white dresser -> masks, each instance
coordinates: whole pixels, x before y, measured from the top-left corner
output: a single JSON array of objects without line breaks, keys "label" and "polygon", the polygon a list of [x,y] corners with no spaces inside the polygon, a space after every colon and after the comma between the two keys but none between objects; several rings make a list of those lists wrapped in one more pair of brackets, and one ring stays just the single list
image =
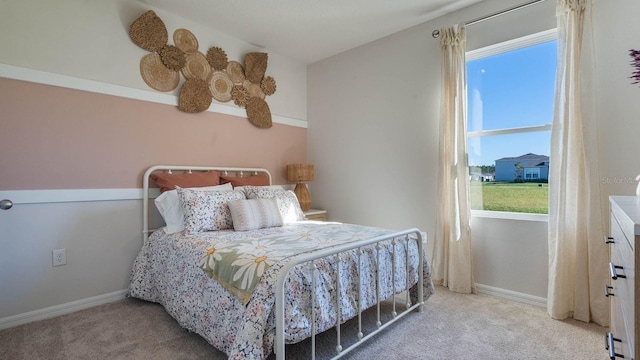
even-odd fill
[{"label": "white dresser", "polygon": [[610,244],[610,262],[608,271],[611,277],[610,282],[605,288],[605,295],[610,299],[611,315],[610,331],[606,336],[605,343],[611,359],[619,358],[640,360],[639,351],[637,344],[640,333],[638,315],[640,315],[640,300],[638,279],[635,275],[636,264],[640,263],[640,252],[637,247],[640,243],[640,197],[632,196],[610,196],[611,216],[611,235],[604,240]]}]

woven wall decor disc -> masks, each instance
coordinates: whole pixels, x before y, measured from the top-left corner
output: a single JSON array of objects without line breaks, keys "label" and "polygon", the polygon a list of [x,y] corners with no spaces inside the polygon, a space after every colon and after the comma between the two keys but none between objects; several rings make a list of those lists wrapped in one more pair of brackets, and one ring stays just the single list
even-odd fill
[{"label": "woven wall decor disc", "polygon": [[250,80],[244,80],[243,85],[247,90],[249,97],[257,97],[263,99],[265,98],[265,95],[260,86],[249,81]]},{"label": "woven wall decor disc", "polygon": [[249,99],[249,95],[247,89],[246,89],[241,85],[234,85],[231,93],[233,101],[234,99],[234,104],[240,107],[245,107]]},{"label": "woven wall decor disc", "polygon": [[180,73],[176,71],[166,68],[162,62],[158,53],[150,53],[142,58],[140,62],[140,72],[143,79],[147,85],[153,89],[164,92],[176,89],[180,80]]},{"label": "woven wall decor disc", "polygon": [[165,45],[165,46],[158,51],[158,52],[163,63],[166,67],[172,70],[179,71],[186,65],[186,60],[185,53],[181,50],[175,46],[171,45]]},{"label": "woven wall decor disc", "polygon": [[215,70],[226,70],[228,63],[228,58],[226,52],[222,48],[216,47],[210,47],[207,52],[206,57],[211,66]]},{"label": "woven wall decor disc", "polygon": [[262,128],[268,128],[272,127],[272,120],[270,110],[268,104],[263,99],[252,97],[247,103],[246,108],[247,116],[250,122],[257,127]]},{"label": "woven wall decor disc", "polygon": [[276,83],[274,78],[270,76],[265,76],[267,77],[264,77],[260,85],[261,88],[265,95],[269,96],[275,93],[276,89]]},{"label": "woven wall decor disc", "polygon": [[255,84],[260,84],[263,78],[266,71],[268,59],[268,53],[261,53],[255,52],[253,53],[249,53],[245,55],[245,77]]},{"label": "woven wall decor disc", "polygon": [[129,31],[130,37],[134,43],[142,48],[151,52],[157,51],[167,44],[168,37],[168,33],[164,23],[152,10],[149,10],[136,19],[130,26]]},{"label": "woven wall decor disc", "polygon": [[212,98],[207,82],[200,79],[187,79],[183,84],[181,88],[179,97],[178,108],[181,111],[189,113],[198,113],[207,110],[211,104]]},{"label": "woven wall decor disc", "polygon": [[245,79],[244,69],[240,63],[236,61],[229,61],[227,66],[226,71],[229,77],[234,84],[239,85],[243,83]]},{"label": "woven wall decor disc", "polygon": [[198,78],[204,80],[208,79],[212,70],[209,64],[206,59],[205,55],[200,52],[198,52],[191,54],[186,54],[186,65],[180,70],[186,79]]},{"label": "woven wall decor disc", "polygon": [[193,33],[186,29],[181,28],[174,31],[173,37],[174,43],[177,47],[187,54],[193,54],[197,52],[199,44],[197,39]]},{"label": "woven wall decor disc", "polygon": [[214,99],[221,102],[229,102],[232,98],[231,93],[234,85],[228,76],[226,72],[222,71],[214,71],[211,76],[209,84],[209,88]]}]

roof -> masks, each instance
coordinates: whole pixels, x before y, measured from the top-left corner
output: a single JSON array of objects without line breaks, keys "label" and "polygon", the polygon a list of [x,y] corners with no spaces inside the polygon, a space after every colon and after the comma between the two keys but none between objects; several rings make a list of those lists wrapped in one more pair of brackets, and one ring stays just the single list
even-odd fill
[{"label": "roof", "polygon": [[523,161],[532,162],[536,162],[534,161],[541,162],[548,162],[549,160],[549,156],[530,153],[515,157],[506,157],[496,160],[497,161],[516,161],[525,162]]},{"label": "roof", "polygon": [[549,156],[530,153],[515,157],[506,157],[496,160],[496,162],[501,161],[517,162],[523,167],[527,168],[532,167],[544,166],[548,166]]}]

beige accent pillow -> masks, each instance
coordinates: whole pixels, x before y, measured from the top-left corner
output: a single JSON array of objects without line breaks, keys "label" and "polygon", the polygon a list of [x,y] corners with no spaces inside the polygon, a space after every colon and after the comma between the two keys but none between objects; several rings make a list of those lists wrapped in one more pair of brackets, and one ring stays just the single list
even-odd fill
[{"label": "beige accent pillow", "polygon": [[278,207],[278,201],[274,198],[268,199],[260,199],[238,200],[229,201],[228,204],[233,222],[233,226],[236,231],[243,231],[274,227],[278,227],[283,226],[283,220]]},{"label": "beige accent pillow", "polygon": [[294,192],[290,190],[278,189],[274,189],[270,187],[260,186],[247,186],[243,188],[247,199],[261,199],[274,198],[278,201],[279,210],[285,224],[296,222],[301,220],[305,220],[305,216],[301,208],[297,198]]}]

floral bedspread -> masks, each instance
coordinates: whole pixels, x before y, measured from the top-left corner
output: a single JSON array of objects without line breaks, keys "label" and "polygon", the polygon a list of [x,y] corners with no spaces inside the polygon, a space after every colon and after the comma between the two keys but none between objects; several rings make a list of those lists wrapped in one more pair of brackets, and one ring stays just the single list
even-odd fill
[{"label": "floral bedspread", "polygon": [[[244,232],[224,231],[207,232],[193,236],[186,236],[179,233],[168,235],[161,230],[154,232],[141,249],[134,263],[129,291],[130,296],[159,303],[185,328],[199,334],[215,347],[229,355],[229,359],[262,359],[271,353],[275,334],[275,284],[279,270],[287,263],[289,257],[299,253],[393,233],[389,230],[348,224],[304,221],[285,226]],[[341,320],[345,321],[357,315],[359,301],[364,309],[376,303],[376,262],[380,261],[380,290],[382,300],[417,283],[417,246],[414,241],[401,241],[383,243],[378,255],[373,246],[364,248],[359,258],[355,251],[340,254],[340,285]],[[286,282],[287,286],[285,333],[287,343],[296,343],[310,336],[311,320],[310,298],[312,281],[315,277],[315,321],[319,332],[336,325],[336,299],[335,270],[338,265],[336,256],[315,260],[316,271],[312,274],[308,266],[300,265],[291,270]],[[248,252],[234,254],[230,273],[237,274],[236,285],[248,294],[245,299],[240,299],[219,282],[211,279],[206,273],[217,270],[223,255],[231,253],[231,248],[243,249]],[[429,263],[424,259],[424,297],[426,301],[433,292]],[[390,272],[392,256],[396,256],[394,276]],[[362,289],[359,299],[356,289],[359,280]],[[359,260],[361,275],[356,275]]]}]

